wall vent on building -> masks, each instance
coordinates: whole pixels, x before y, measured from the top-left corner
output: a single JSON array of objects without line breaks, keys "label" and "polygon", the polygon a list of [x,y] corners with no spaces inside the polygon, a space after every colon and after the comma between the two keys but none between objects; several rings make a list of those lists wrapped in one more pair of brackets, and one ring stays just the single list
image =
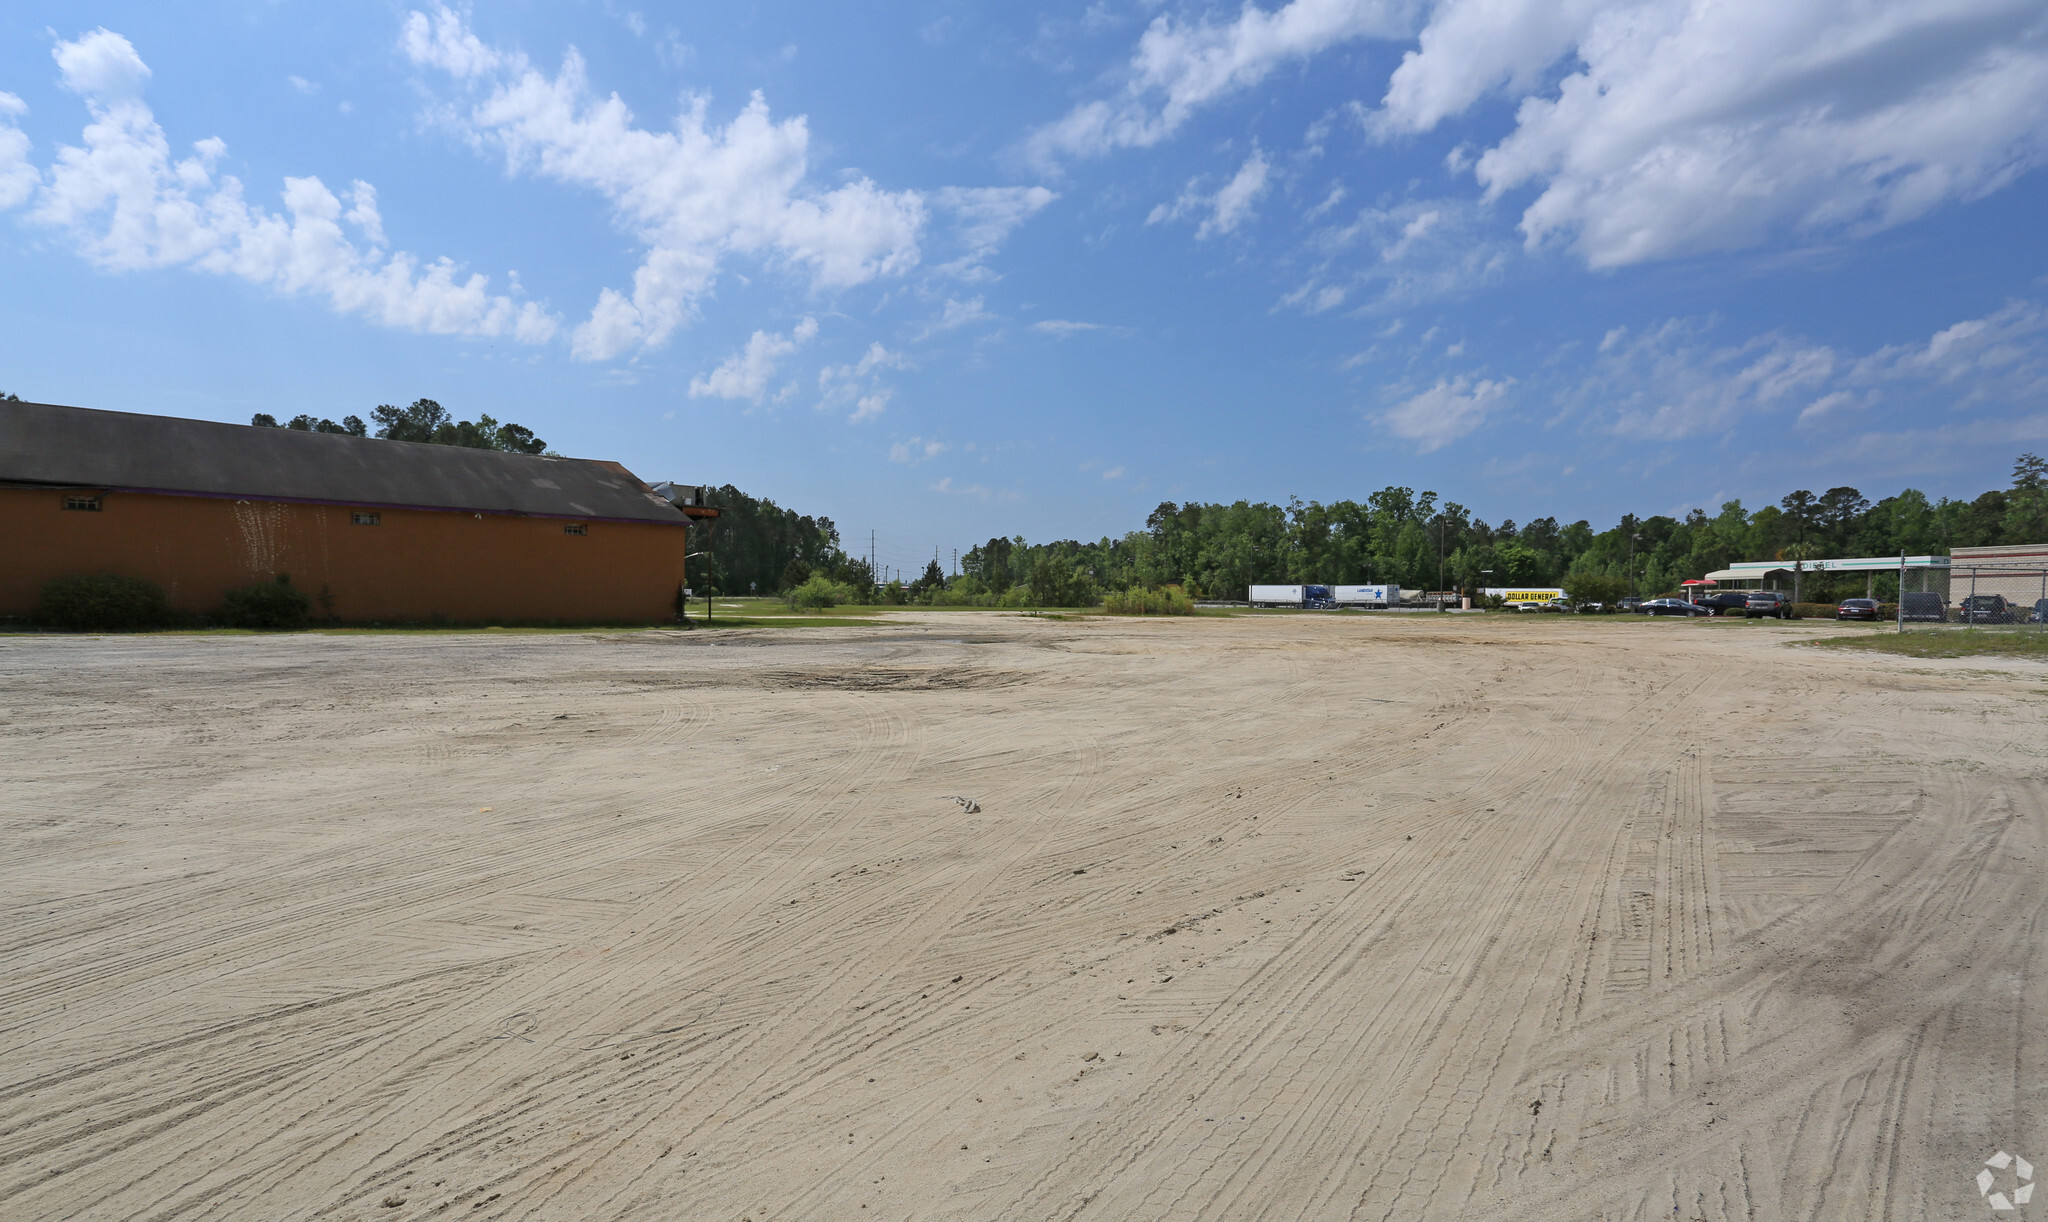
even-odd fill
[{"label": "wall vent on building", "polygon": [[72,511],[101,512],[103,507],[102,497],[95,495],[68,495],[64,498],[63,509]]},{"label": "wall vent on building", "polygon": [[587,528],[586,524],[580,523],[569,523],[564,525],[563,529],[565,534],[582,536],[587,534]]},{"label": "wall vent on building", "polygon": [[375,512],[358,512],[351,513],[351,524],[365,526],[375,526],[380,524],[380,514]]}]

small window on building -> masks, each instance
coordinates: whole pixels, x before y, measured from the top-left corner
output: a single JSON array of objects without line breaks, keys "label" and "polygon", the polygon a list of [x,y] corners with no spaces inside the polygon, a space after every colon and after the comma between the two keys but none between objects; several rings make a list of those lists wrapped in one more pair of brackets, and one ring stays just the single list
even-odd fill
[{"label": "small window on building", "polygon": [[380,514],[373,512],[352,512],[351,516],[352,524],[362,526],[375,526],[380,524]]},{"label": "small window on building", "polygon": [[64,498],[63,509],[71,511],[99,512],[103,510],[102,497],[95,495],[69,495]]},{"label": "small window on building", "polygon": [[564,533],[568,535],[574,535],[581,536],[587,534],[587,526],[583,523],[569,523],[564,525]]}]

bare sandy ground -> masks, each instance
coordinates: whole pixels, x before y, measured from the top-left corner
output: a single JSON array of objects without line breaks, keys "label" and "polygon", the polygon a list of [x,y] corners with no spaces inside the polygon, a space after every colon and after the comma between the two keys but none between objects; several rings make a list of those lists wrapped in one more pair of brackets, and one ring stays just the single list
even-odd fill
[{"label": "bare sandy ground", "polygon": [[1807,626],[1391,617],[1070,623],[960,614],[903,617],[888,628],[598,636],[0,639],[0,1215],[8,1219],[878,1219],[1896,1219],[1993,1217],[1972,1177],[2001,1148],[2048,1165],[2048,984],[2042,961],[2048,858],[2048,667],[1908,662],[1787,647]]}]

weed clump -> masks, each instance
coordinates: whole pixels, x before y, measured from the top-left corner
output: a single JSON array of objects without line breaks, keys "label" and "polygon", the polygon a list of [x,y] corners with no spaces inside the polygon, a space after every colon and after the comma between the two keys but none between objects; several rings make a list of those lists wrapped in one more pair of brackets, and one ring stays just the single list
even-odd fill
[{"label": "weed clump", "polygon": [[221,620],[231,627],[268,630],[290,630],[306,627],[312,602],[308,595],[292,586],[288,574],[279,574],[274,582],[256,584],[229,591],[225,597]]},{"label": "weed clump", "polygon": [[145,631],[167,626],[174,618],[163,588],[148,580],[110,573],[55,578],[45,585],[36,619],[51,627],[76,631],[107,632]]}]

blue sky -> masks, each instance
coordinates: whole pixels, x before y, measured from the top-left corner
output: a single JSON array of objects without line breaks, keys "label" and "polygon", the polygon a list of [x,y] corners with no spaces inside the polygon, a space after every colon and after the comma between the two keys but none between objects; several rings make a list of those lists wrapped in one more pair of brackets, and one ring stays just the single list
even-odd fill
[{"label": "blue sky", "polygon": [[253,411],[338,416],[419,397],[528,424],[564,453],[621,459],[645,477],[734,484],[836,522],[904,569],[998,533],[1089,538],[1135,528],[1158,501],[1359,497],[1388,483],[1440,490],[1489,519],[1669,512],[1840,484],[1966,496],[2006,482],[2016,453],[2048,447],[2048,11],[2033,0],[1815,0],[1795,6],[1599,0],[1306,0],[1239,7],[1181,3],[654,5],[54,4],[25,0],[0,14],[0,386],[41,401],[245,421]]}]

